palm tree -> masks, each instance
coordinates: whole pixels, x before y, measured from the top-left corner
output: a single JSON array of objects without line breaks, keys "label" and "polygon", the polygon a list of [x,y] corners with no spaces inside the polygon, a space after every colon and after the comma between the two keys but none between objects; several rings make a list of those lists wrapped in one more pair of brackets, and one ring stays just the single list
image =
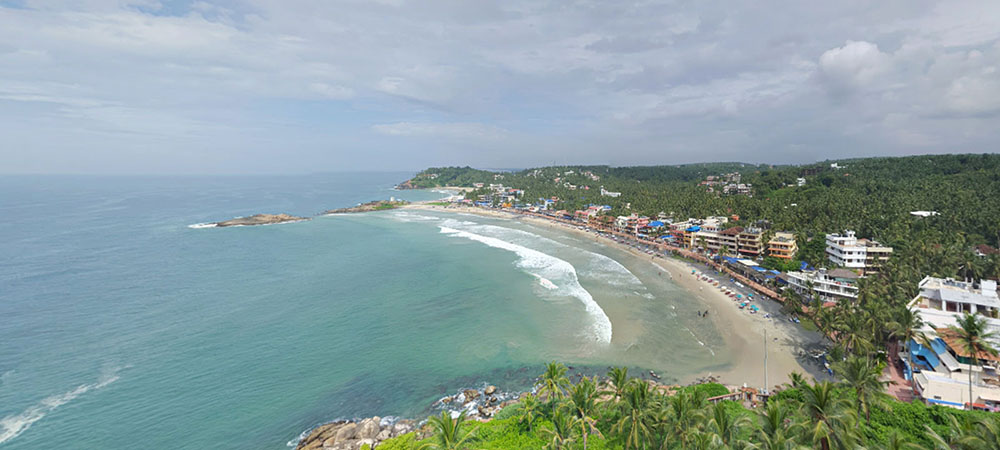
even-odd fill
[{"label": "palm tree", "polygon": [[965,251],[961,257],[961,261],[962,261],[959,272],[963,278],[971,280],[976,280],[982,277],[983,271],[980,261],[980,258],[970,251]]},{"label": "palm tree", "polygon": [[700,421],[702,417],[702,410],[705,405],[705,395],[699,391],[693,392],[681,392],[669,398],[665,406],[662,422],[667,423],[670,429],[668,435],[681,441],[682,447],[686,446],[688,439],[695,428],[696,423]]},{"label": "palm tree", "polygon": [[801,389],[803,396],[803,411],[812,423],[807,432],[807,436],[824,450],[830,450],[832,444],[839,448],[848,447],[852,439],[850,427],[853,422],[853,411],[847,406],[846,401],[838,396],[832,383],[824,381],[809,385],[804,385]]},{"label": "palm tree", "polygon": [[625,449],[645,447],[651,432],[649,424],[649,408],[650,392],[648,384],[644,382],[629,382],[624,395],[626,411],[617,423],[613,426],[613,431],[624,435],[625,441]]},{"label": "palm tree", "polygon": [[903,341],[904,356],[907,365],[910,369],[911,373],[910,382],[911,390],[915,390],[913,379],[913,369],[911,357],[909,349],[909,342],[914,341],[921,343],[928,343],[928,337],[921,331],[925,324],[917,311],[906,306],[898,309],[894,320],[888,323],[891,338]]},{"label": "palm tree", "polygon": [[924,448],[916,443],[911,442],[901,433],[897,429],[892,429],[887,435],[885,444],[879,447],[881,450],[920,450]]},{"label": "palm tree", "polygon": [[870,409],[872,405],[885,404],[887,396],[883,392],[885,387],[888,383],[880,380],[882,372],[880,367],[866,357],[852,356],[843,362],[836,362],[833,366],[838,375],[843,379],[842,385],[855,391],[858,417],[864,414],[866,423],[870,423]]},{"label": "palm tree", "polygon": [[966,313],[958,319],[958,327],[949,327],[951,332],[955,333],[958,342],[969,355],[969,409],[974,401],[972,397],[972,364],[977,363],[980,357],[988,355],[996,356],[999,352],[988,341],[996,336],[996,333],[990,330],[986,326],[986,319],[970,313]]},{"label": "palm tree", "polygon": [[733,446],[740,443],[738,441],[738,436],[741,430],[751,425],[751,421],[748,417],[741,415],[734,417],[729,414],[723,402],[716,402],[710,410],[710,417],[708,423],[708,428],[714,432],[725,446]]},{"label": "palm tree", "polygon": [[784,450],[801,447],[793,437],[801,429],[802,424],[793,420],[793,411],[781,401],[774,400],[767,403],[765,408],[758,412],[760,425],[757,430],[757,434],[760,448],[764,450]]},{"label": "palm tree", "polygon": [[519,422],[527,425],[529,433],[531,432],[533,427],[533,422],[538,419],[540,406],[537,397],[532,394],[527,394],[524,398],[520,400],[521,410],[521,414],[519,418]]},{"label": "palm tree", "polygon": [[858,308],[851,308],[850,310],[846,310],[841,318],[840,326],[837,327],[839,343],[843,346],[847,353],[854,354],[863,354],[873,349],[873,343],[871,342],[867,333],[869,324],[865,315]]},{"label": "palm tree", "polygon": [[696,430],[692,430],[691,435],[691,448],[694,450],[714,450],[722,448],[726,448],[717,435],[712,433],[702,432]]},{"label": "palm tree", "polygon": [[550,427],[543,428],[543,432],[551,438],[544,448],[554,450],[561,450],[569,447],[574,440],[573,434],[575,429],[577,420],[570,414],[566,414],[559,407],[554,411]]},{"label": "palm tree", "polygon": [[799,372],[794,371],[788,374],[790,383],[788,384],[793,388],[798,388],[806,384],[807,382],[804,376]]},{"label": "palm tree", "polygon": [[546,369],[539,380],[536,384],[539,388],[538,392],[540,396],[547,395],[549,403],[554,399],[559,399],[563,397],[564,393],[563,389],[570,385],[570,381],[567,376],[567,369],[563,364],[555,362],[551,362],[546,365]]},{"label": "palm tree", "polygon": [[966,448],[975,448],[979,443],[978,431],[975,424],[969,415],[965,415],[961,423],[955,415],[948,414],[946,417],[948,421],[947,432],[944,436],[939,435],[935,430],[928,425],[924,425],[925,431],[925,435],[933,444],[934,450],[948,450]]},{"label": "palm tree", "polygon": [[572,407],[581,428],[581,433],[583,440],[583,449],[586,450],[587,446],[588,435],[592,432],[600,433],[596,426],[596,420],[592,417],[597,409],[596,398],[598,393],[597,388],[597,384],[594,380],[585,377],[572,388],[570,392],[570,399]]},{"label": "palm tree", "polygon": [[433,416],[429,418],[428,422],[434,430],[434,442],[428,444],[429,448],[437,450],[460,450],[465,448],[465,442],[474,436],[475,430],[466,430],[466,426],[465,411],[461,412],[458,417],[453,419],[447,411],[443,411],[440,416]]},{"label": "palm tree", "polygon": [[610,394],[614,394],[615,401],[621,399],[629,379],[628,374],[628,367],[616,367],[610,369],[607,374],[608,380],[613,390],[606,392]]}]

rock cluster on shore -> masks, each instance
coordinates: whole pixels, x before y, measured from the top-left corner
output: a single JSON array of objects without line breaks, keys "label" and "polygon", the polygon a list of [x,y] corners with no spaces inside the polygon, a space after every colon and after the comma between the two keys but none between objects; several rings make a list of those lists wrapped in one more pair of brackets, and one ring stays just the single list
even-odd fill
[{"label": "rock cluster on shore", "polygon": [[258,214],[251,216],[232,219],[215,223],[215,227],[248,226],[274,224],[310,220],[307,218],[294,216],[287,214]]},{"label": "rock cluster on shore", "polygon": [[413,421],[403,420],[393,423],[384,423],[380,417],[376,416],[358,421],[338,421],[322,425],[314,429],[297,444],[296,450],[358,450],[367,444],[370,448],[374,448],[382,441],[414,431],[417,428]]},{"label": "rock cluster on shore", "polygon": [[490,385],[481,390],[474,389],[465,389],[455,395],[445,397],[437,401],[433,406],[451,410],[465,410],[469,419],[476,420],[487,420],[506,406],[517,401],[520,397],[511,398],[511,394],[499,392],[496,386]]}]

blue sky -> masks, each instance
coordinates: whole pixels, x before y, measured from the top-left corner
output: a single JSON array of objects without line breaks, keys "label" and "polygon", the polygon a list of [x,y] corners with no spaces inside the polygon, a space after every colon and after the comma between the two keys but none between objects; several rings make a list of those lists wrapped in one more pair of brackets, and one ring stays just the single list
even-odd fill
[{"label": "blue sky", "polygon": [[549,164],[669,164],[704,161],[797,163],[845,157],[957,152],[996,152],[1000,131],[1000,2],[902,0],[821,2],[781,1],[428,1],[388,0],[306,1],[0,0],[0,173],[295,173],[370,169],[414,170],[433,165],[524,167]]}]

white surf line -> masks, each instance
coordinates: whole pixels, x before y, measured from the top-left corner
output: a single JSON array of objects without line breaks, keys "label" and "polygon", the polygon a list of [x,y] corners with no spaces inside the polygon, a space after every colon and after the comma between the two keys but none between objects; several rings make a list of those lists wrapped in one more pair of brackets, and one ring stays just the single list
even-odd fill
[{"label": "white surf line", "polygon": [[0,420],[0,445],[17,437],[26,431],[35,423],[43,418],[49,413],[89,391],[103,388],[119,379],[118,368],[103,376],[95,383],[80,385],[67,392],[47,397],[19,414],[9,415]]},{"label": "white surf line", "polygon": [[[461,237],[485,244],[491,247],[503,249],[517,254],[519,258],[517,266],[539,278],[558,279],[562,285],[561,290],[565,290],[569,295],[575,297],[581,302],[593,321],[593,333],[596,341],[607,344],[611,342],[612,332],[612,325],[610,320],[603,310],[593,299],[589,292],[580,285],[573,265],[566,261],[533,249],[499,239],[443,226],[439,226],[442,233],[454,236]],[[546,272],[551,272],[548,277],[543,277],[528,269]],[[553,286],[557,286],[554,282],[550,281]]]},{"label": "white surf line", "polygon": [[[587,269],[581,272],[588,276],[592,276],[603,282],[616,286],[625,286],[636,285],[644,289],[646,288],[639,278],[617,260],[608,256],[565,243],[527,231],[519,229],[481,223],[462,221],[461,225],[469,225],[470,230],[464,230],[483,235],[495,235],[505,233],[510,233],[518,236],[532,239],[561,248],[568,248],[586,255],[590,261]],[[443,225],[447,227],[454,227],[452,219],[445,219]]]}]

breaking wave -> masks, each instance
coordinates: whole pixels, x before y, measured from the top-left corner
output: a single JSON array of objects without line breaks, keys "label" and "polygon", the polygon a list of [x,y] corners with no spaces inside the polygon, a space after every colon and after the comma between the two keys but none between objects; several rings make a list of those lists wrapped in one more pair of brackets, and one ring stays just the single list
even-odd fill
[{"label": "breaking wave", "polygon": [[608,317],[603,310],[594,300],[588,291],[580,285],[575,268],[569,262],[541,252],[517,244],[493,237],[485,236],[467,231],[463,231],[441,225],[439,227],[442,233],[457,237],[461,237],[515,253],[519,256],[516,266],[540,279],[548,280],[551,285],[557,287],[552,291],[562,293],[576,298],[583,304],[585,309],[592,319],[593,335],[596,341],[604,343],[610,343],[612,335],[612,325]]},{"label": "breaking wave", "polygon": [[118,374],[119,368],[101,376],[97,382],[89,384],[84,384],[64,393],[47,397],[18,414],[10,415],[0,419],[0,445],[17,437],[27,430],[35,423],[43,418],[50,412],[92,390],[100,389],[116,381],[120,378]]}]

